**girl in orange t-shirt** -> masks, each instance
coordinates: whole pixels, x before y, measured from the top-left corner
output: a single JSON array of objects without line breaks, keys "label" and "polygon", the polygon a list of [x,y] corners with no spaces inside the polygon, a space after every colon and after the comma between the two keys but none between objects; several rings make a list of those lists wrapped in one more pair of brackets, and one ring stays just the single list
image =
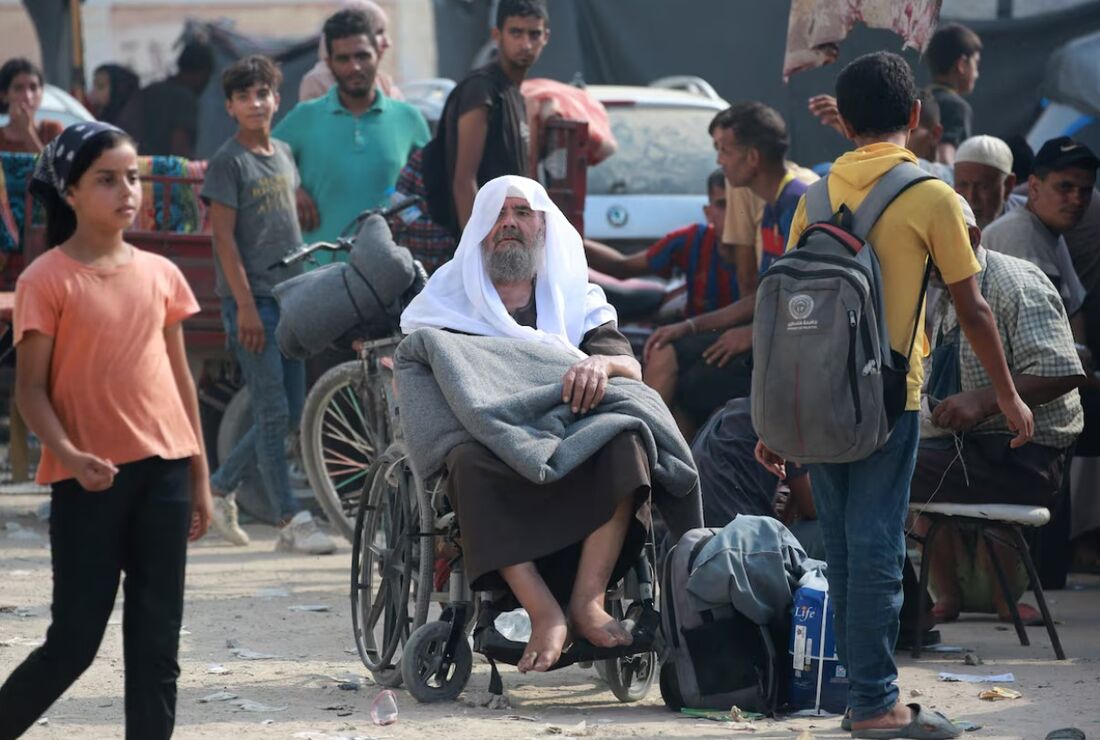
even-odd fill
[{"label": "girl in orange t-shirt", "polygon": [[52,621],[44,644],[17,667],[0,690],[0,738],[19,737],[93,661],[112,610],[121,574],[125,573],[124,638],[126,737],[170,738],[174,724],[179,630],[181,625],[187,543],[206,532],[212,507],[196,394],[186,358],[181,321],[199,308],[179,269],[168,260],[128,245],[122,238],[142,200],[133,141],[119,129],[99,122],[72,125],[43,150],[30,189],[46,206],[48,251],[32,263],[18,279],[14,322],[17,351],[16,401],[28,425],[44,443],[37,481],[52,486],[50,532],[53,575]]}]

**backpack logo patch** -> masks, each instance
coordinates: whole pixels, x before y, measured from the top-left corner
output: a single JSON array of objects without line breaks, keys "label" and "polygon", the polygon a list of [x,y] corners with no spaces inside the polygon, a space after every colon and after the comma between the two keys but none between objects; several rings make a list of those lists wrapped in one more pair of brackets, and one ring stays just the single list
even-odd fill
[{"label": "backpack logo patch", "polygon": [[797,321],[802,321],[808,318],[813,311],[815,303],[812,297],[804,292],[791,297],[788,303],[788,309],[791,317]]}]

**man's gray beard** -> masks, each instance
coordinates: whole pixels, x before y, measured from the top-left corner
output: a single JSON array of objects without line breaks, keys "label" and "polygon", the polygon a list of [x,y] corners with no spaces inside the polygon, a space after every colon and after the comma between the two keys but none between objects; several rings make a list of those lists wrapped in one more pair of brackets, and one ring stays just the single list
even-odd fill
[{"label": "man's gray beard", "polygon": [[495,284],[521,282],[533,279],[543,261],[545,250],[545,239],[539,239],[536,244],[530,247],[523,245],[515,245],[492,251],[482,246],[483,256],[490,281]]}]

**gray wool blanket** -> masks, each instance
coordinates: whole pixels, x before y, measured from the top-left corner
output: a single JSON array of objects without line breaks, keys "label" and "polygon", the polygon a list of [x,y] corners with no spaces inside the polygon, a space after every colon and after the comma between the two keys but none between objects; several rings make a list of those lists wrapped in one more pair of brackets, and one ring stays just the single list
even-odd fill
[{"label": "gray wool blanket", "polygon": [[403,430],[414,470],[425,478],[441,470],[446,456],[456,445],[476,439],[520,475],[537,484],[553,482],[565,476],[624,430],[639,433],[651,463],[654,483],[673,496],[686,496],[698,486],[698,477],[690,451],[660,395],[639,381],[613,377],[600,404],[586,415],[575,415],[562,400],[562,378],[578,359],[564,350],[534,342],[508,338],[468,336],[435,329],[419,329],[404,339],[395,352],[395,370]]}]

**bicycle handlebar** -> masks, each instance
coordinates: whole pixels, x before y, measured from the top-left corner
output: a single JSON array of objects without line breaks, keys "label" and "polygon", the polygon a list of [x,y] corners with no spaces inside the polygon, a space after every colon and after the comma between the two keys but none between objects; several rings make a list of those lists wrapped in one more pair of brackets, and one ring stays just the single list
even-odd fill
[{"label": "bicycle handlebar", "polygon": [[334,252],[349,251],[355,242],[347,235],[352,231],[357,232],[362,223],[372,216],[377,214],[386,219],[416,205],[420,201],[416,196],[410,196],[385,209],[368,209],[359,214],[344,230],[335,242],[326,242],[322,241],[306,245],[285,255],[283,258],[269,266],[269,269],[292,265],[305,259],[317,251],[324,250]]}]

